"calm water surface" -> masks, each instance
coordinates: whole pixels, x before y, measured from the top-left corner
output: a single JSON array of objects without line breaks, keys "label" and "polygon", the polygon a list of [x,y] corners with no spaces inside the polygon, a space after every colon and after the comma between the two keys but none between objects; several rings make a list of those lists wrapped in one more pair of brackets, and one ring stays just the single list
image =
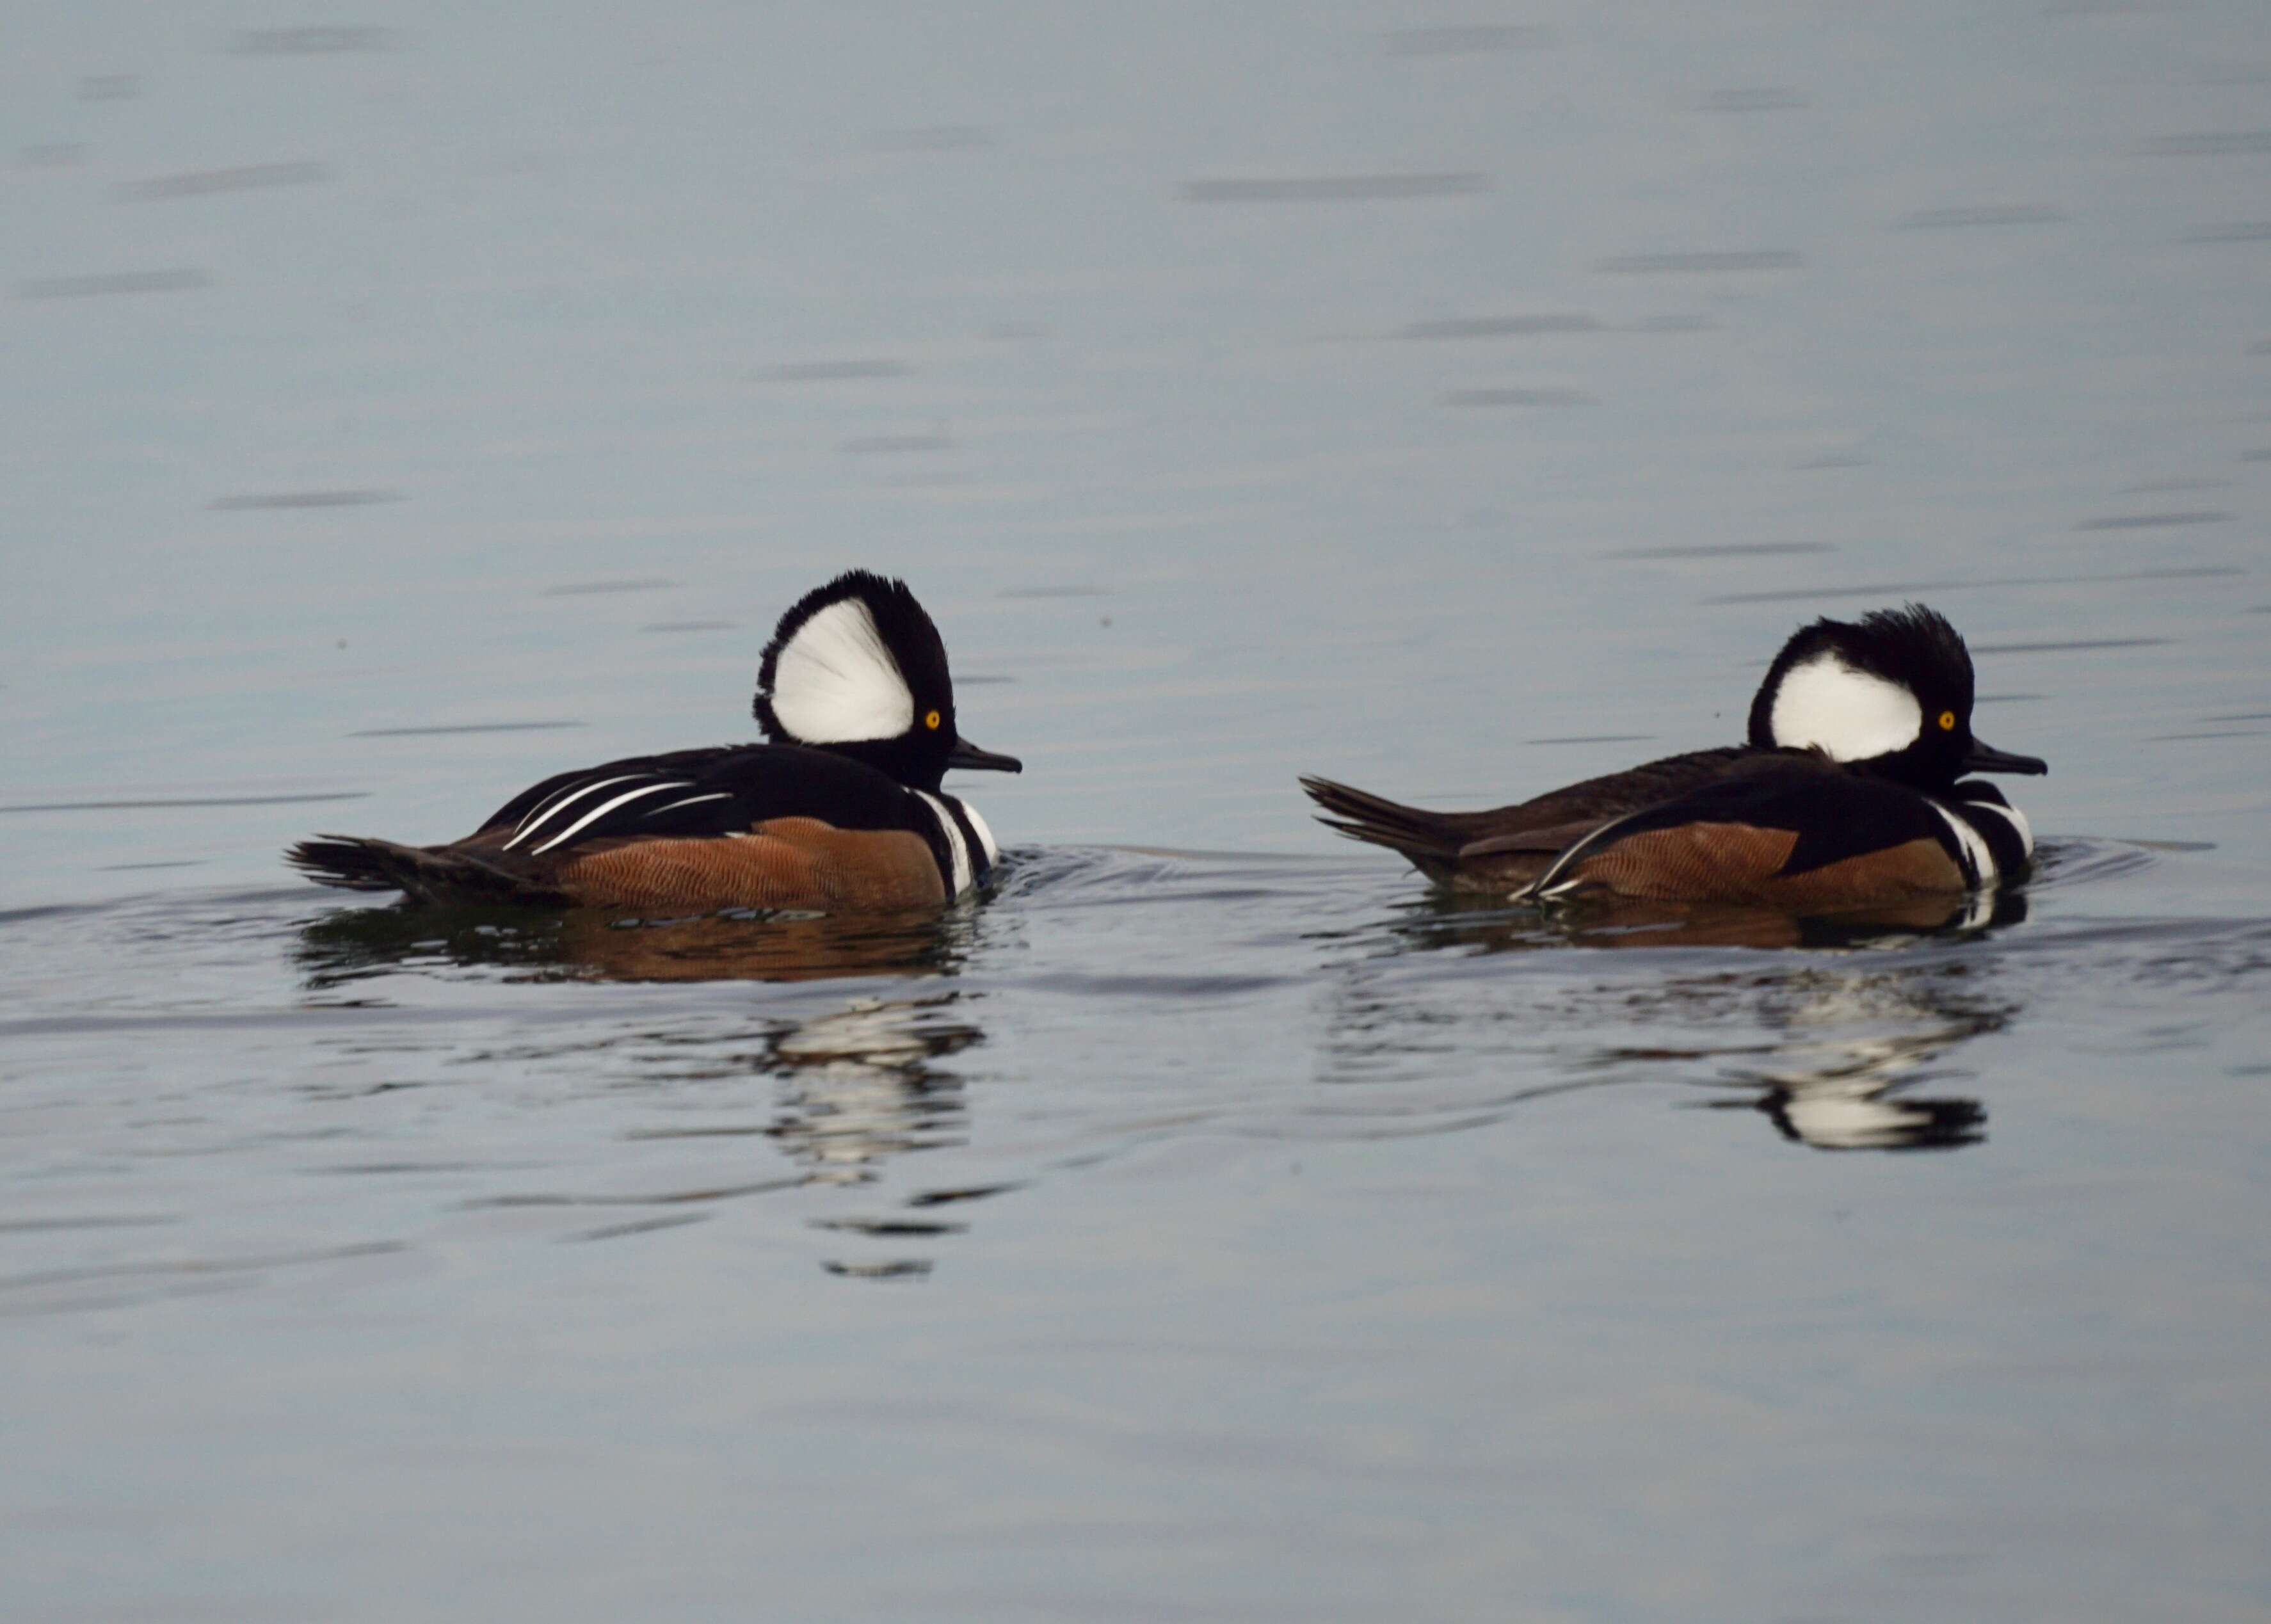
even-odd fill
[{"label": "calm water surface", "polygon": [[[95,5],[17,19],[0,71],[0,329],[16,379],[0,421],[0,1610],[11,1619],[2203,1619],[2271,1617],[2271,39],[2253,5],[2032,5],[1832,16],[1761,5],[1389,14],[1333,5],[1128,11],[419,10],[279,19]],[[1948,612],[1978,656],[1983,734],[2053,765],[2014,787],[2044,841],[2038,881],[1927,931],[1571,917],[1434,903],[1395,861],[1309,824],[1292,775],[1318,771],[1427,802],[1478,805],[1737,734],[1760,669],[1794,623],[1911,597]],[[289,878],[279,849],[317,828],[444,839],[543,773],[615,755],[745,737],[757,650],[783,606],[853,562],[906,574],[946,630],[972,734],[1029,771],[964,784],[1012,850],[994,894],[936,918],[675,923],[362,907]]]}]

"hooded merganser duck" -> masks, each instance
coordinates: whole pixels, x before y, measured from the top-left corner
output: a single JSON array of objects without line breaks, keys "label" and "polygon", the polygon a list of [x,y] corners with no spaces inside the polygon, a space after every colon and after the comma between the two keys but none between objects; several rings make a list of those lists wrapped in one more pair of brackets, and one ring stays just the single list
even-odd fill
[{"label": "hooded merganser duck", "polygon": [[628,758],[550,778],[514,796],[465,839],[429,847],[329,834],[293,846],[287,858],[320,883],[361,890],[400,890],[421,899],[489,900],[692,913],[741,908],[831,912],[912,908],[949,902],[983,882],[1000,855],[994,836],[976,810],[940,787],[948,768],[1022,771],[1017,759],[981,749],[958,735],[948,659],[938,629],[903,582],[854,570],[809,592],[786,613],[763,654],[754,711],[767,741]]},{"label": "hooded merganser duck", "polygon": [[1990,887],[2023,874],[2034,850],[2029,823],[1991,784],[1961,778],[1968,772],[2045,773],[2044,762],[1994,749],[1971,734],[1975,676],[1967,646],[1944,616],[1914,603],[1848,622],[1822,618],[1794,633],[1772,663],[1750,708],[1747,744],[1674,756],[1493,810],[1446,814],[1403,806],[1321,778],[1301,781],[1337,831],[1399,852],[1435,883],[1454,890],[1538,899],[1597,894],[1668,901],[1750,903],[1798,911],[1832,910]]}]

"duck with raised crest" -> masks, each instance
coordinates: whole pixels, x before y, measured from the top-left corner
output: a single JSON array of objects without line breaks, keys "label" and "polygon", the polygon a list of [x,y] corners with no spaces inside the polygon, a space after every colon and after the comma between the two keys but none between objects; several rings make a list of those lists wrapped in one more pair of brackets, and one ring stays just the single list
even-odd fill
[{"label": "duck with raised crest", "polygon": [[1821,619],[1791,636],[1771,665],[1750,709],[1747,744],[1674,756],[1487,811],[1439,813],[1401,805],[1322,778],[1301,780],[1332,829],[1400,853],[1431,879],[1450,890],[1539,900],[1595,895],[1678,902],[1754,904],[1801,912],[1845,909],[1984,890],[2023,875],[2034,853],[2029,823],[1993,786],[1966,773],[2044,773],[2044,762],[1994,749],[1972,734],[1973,666],[1962,639],[1940,614],[1914,604],[1845,622]]},{"label": "duck with raised crest", "polygon": [[737,908],[835,912],[913,908],[951,901],[982,883],[1000,857],[997,844],[978,811],[941,786],[949,768],[1022,771],[1017,759],[980,749],[959,735],[946,650],[934,623],[903,582],[853,570],[806,595],[784,615],[763,655],[754,711],[766,741],[634,757],[554,776],[511,798],[466,838],[432,847],[330,834],[293,846],[287,858],[318,883],[360,890],[400,890],[424,899],[496,900],[681,914]]}]

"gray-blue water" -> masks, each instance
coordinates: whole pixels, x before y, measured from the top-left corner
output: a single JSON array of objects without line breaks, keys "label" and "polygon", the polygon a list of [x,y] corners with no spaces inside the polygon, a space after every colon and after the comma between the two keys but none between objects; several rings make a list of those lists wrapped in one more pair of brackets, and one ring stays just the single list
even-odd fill
[{"label": "gray-blue water", "polygon": [[[18,9],[0,71],[0,1611],[11,1620],[541,1618],[1052,1620],[2259,1620],[2271,1614],[2271,34],[2260,5],[1957,4],[1831,12],[1739,6],[986,8]],[[1757,674],[1794,624],[1917,597],[1972,641],[1985,737],[2052,764],[2012,786],[2044,840],[2041,878],[1966,931],[1746,948],[1434,903],[1394,859],[1317,830],[1292,780],[1314,771],[1431,805],[1483,805],[1738,733]],[[796,594],[855,562],[907,576],[947,634],[968,732],[1028,771],[963,783],[1013,853],[996,892],[935,920],[681,924],[373,908],[297,882],[278,852],[317,828],[443,840],[539,776],[618,755],[744,738],[758,648]]]}]

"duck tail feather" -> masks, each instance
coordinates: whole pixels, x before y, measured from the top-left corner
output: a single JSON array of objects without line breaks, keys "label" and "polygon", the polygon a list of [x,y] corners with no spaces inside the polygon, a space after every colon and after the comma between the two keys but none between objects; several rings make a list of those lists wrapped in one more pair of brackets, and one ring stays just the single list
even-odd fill
[{"label": "duck tail feather", "polygon": [[1335,781],[1315,777],[1303,777],[1299,780],[1306,793],[1324,811],[1318,820],[1345,837],[1390,848],[1416,861],[1423,858],[1453,860],[1470,837],[1444,816],[1396,803]]},{"label": "duck tail feather", "polygon": [[374,838],[325,834],[296,844],[286,852],[286,860],[318,884],[358,890],[399,890],[426,901],[448,897],[527,899],[542,893],[542,888],[463,852],[412,846]]}]

